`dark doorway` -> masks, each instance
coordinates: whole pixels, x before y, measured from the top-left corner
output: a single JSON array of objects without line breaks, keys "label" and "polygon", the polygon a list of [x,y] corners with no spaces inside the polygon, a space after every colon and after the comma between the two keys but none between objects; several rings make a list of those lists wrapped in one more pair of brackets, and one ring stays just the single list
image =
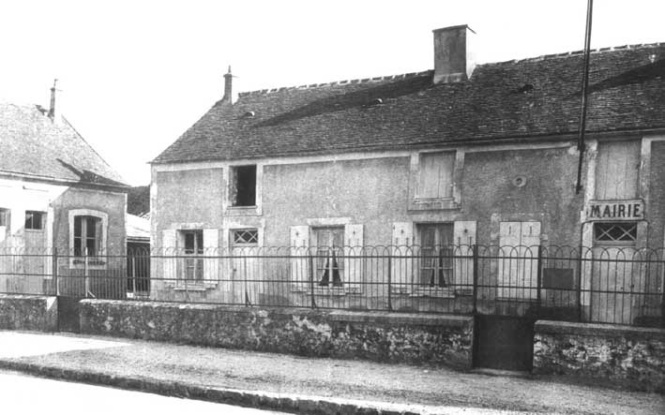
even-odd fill
[{"label": "dark doorway", "polygon": [[534,320],[529,318],[505,316],[495,316],[477,315],[476,320],[476,336],[474,366],[480,368],[519,371],[530,371],[532,367],[533,354]]}]

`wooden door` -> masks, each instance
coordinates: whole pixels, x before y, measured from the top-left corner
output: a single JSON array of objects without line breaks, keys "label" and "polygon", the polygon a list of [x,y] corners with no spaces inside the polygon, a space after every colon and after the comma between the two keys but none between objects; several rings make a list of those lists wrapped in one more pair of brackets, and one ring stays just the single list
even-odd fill
[{"label": "wooden door", "polygon": [[500,222],[500,245],[498,269],[498,296],[507,298],[524,299],[535,299],[537,295],[538,248],[540,244],[540,222]]}]

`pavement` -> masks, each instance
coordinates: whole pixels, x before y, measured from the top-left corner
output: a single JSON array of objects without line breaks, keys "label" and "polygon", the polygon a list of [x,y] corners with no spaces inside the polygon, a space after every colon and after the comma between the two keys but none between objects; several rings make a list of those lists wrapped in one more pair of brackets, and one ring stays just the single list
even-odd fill
[{"label": "pavement", "polygon": [[295,413],[318,414],[450,414],[547,413],[592,414],[665,414],[665,395],[620,390],[564,378],[490,372],[478,373],[458,372],[442,368],[386,364],[365,361],[312,358],[275,354],[74,334],[0,331],[0,369],[24,372],[37,376],[221,403]]}]

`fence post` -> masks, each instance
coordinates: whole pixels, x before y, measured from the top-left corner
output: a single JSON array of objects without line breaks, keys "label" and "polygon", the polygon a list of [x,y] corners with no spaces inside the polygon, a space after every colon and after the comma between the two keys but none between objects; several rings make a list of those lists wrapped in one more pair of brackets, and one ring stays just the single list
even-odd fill
[{"label": "fence post", "polygon": [[577,269],[577,314],[578,322],[583,322],[582,313],[582,306],[581,302],[582,298],[582,274],[583,262],[582,264],[583,258],[583,247],[581,244],[579,247],[579,251]]},{"label": "fence post", "polygon": [[541,297],[542,275],[542,270],[543,252],[544,250],[542,245],[538,245],[537,270],[537,307],[536,305],[537,316],[535,317],[539,318],[541,309]]},{"label": "fence post", "polygon": [[53,248],[52,257],[52,272],[55,289],[55,295],[58,296],[60,295],[59,283],[60,283],[58,276],[58,264],[57,266],[58,259],[57,248]]},{"label": "fence post", "polygon": [[317,307],[315,299],[314,280],[315,270],[314,272],[315,261],[314,256],[313,256],[310,251],[309,256],[310,263],[309,270],[309,276],[311,296],[311,308],[316,309]]},{"label": "fence post", "polygon": [[473,258],[472,260],[473,262],[473,311],[474,316],[477,312],[477,308],[478,286],[478,246],[475,244],[471,246]]},{"label": "fence post", "polygon": [[89,265],[88,248],[84,248],[83,254],[84,256],[84,280],[85,298],[88,298],[90,291],[89,267]]},{"label": "fence post", "polygon": [[388,259],[388,311],[393,311],[392,302],[392,248],[389,252]]}]

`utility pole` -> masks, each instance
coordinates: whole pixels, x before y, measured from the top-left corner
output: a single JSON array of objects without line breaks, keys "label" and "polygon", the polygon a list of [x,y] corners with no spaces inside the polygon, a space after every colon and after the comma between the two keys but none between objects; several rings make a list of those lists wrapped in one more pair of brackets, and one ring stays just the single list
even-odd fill
[{"label": "utility pole", "polygon": [[576,194],[579,194],[582,189],[581,179],[584,156],[586,148],[585,143],[586,116],[587,110],[588,81],[589,75],[590,47],[592,20],[593,0],[588,0],[586,27],[585,39],[584,56],[583,82],[582,89],[582,97],[581,112],[577,147],[579,152],[578,172],[577,175]]}]

